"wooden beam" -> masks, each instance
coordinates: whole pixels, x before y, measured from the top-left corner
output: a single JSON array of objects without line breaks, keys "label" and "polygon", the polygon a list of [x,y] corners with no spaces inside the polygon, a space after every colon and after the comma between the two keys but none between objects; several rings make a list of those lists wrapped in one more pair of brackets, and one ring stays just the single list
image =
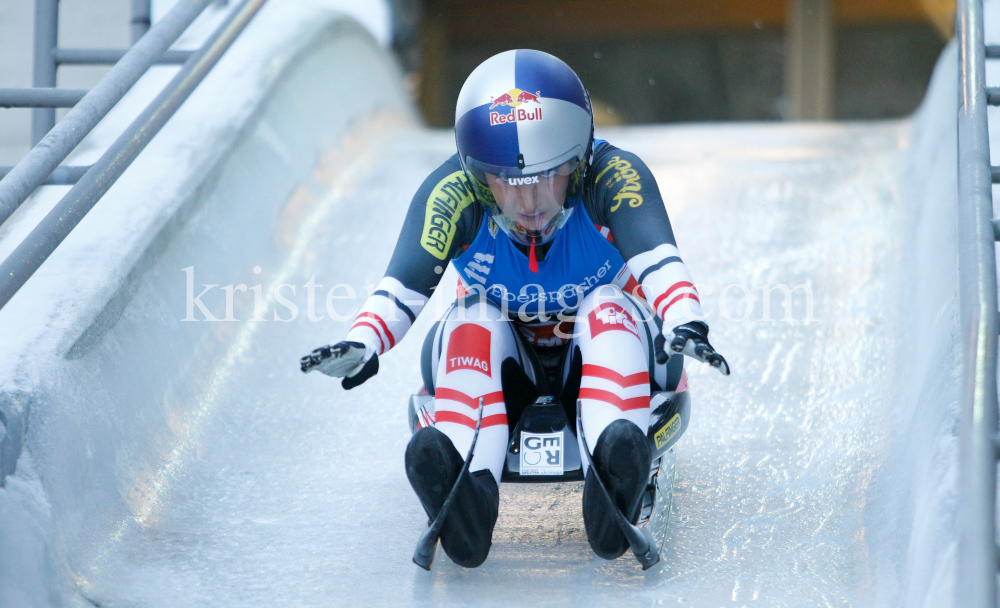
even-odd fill
[{"label": "wooden beam", "polygon": [[785,33],[784,89],[786,104],[786,118],[792,120],[826,120],[833,117],[834,86],[834,21],[832,13],[833,0],[788,0],[788,22]]},{"label": "wooden beam", "polygon": [[442,12],[435,10],[433,6],[427,12],[421,26],[421,58],[422,68],[419,83],[419,103],[423,115],[429,126],[436,127],[450,126],[452,122],[446,108],[444,95],[448,66],[448,45],[449,41]]},{"label": "wooden beam", "polygon": [[[535,38],[551,40],[592,40],[649,36],[666,33],[720,31],[785,27],[786,0],[618,0],[612,3],[605,0],[509,0],[502,2],[491,0],[444,0],[433,4],[443,16],[450,41],[457,45],[510,39],[512,47]],[[918,0],[835,0],[834,19],[838,24],[897,23],[928,22],[928,14]]]}]

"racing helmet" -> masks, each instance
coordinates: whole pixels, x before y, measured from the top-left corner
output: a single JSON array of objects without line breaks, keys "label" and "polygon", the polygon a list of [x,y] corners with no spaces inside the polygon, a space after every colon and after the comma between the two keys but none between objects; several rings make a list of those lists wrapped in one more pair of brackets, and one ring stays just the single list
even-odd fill
[{"label": "racing helmet", "polygon": [[583,175],[592,150],[593,134],[593,114],[588,94],[575,72],[560,59],[541,51],[520,49],[503,52],[483,62],[469,75],[458,97],[455,125],[457,149],[462,166],[478,199],[497,226],[515,241],[532,246],[550,241],[566,222],[582,199]]}]

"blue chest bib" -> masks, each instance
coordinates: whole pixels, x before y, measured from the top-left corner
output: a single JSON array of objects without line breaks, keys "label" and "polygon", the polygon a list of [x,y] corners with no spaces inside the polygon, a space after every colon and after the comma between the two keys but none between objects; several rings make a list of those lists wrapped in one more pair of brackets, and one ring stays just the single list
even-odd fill
[{"label": "blue chest bib", "polygon": [[506,308],[509,316],[541,314],[547,316],[575,310],[589,292],[601,285],[621,282],[622,276],[627,274],[625,263],[619,252],[594,226],[587,214],[584,205],[578,204],[572,215],[555,236],[544,260],[538,262],[539,273],[531,272],[527,255],[521,252],[505,234],[485,218],[474,241],[464,253],[452,261],[469,292],[485,291],[488,299]]}]

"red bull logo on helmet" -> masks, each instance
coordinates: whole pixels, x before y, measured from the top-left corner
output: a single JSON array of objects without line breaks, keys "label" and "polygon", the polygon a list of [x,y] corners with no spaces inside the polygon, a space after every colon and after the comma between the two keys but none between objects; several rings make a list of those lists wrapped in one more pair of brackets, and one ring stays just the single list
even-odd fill
[{"label": "red bull logo on helmet", "polygon": [[[496,111],[490,113],[490,126],[525,121],[542,120],[542,111],[540,101],[540,92],[532,93],[515,88],[497,97],[491,99],[490,110],[502,106],[511,108],[509,113],[502,114]],[[530,103],[539,105],[531,110],[518,107]]]}]

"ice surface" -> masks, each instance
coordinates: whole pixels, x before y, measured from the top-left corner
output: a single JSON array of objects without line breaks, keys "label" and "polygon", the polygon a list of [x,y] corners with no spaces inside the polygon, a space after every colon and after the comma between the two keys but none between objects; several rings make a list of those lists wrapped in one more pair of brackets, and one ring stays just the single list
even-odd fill
[{"label": "ice surface", "polygon": [[[730,360],[732,377],[689,364],[693,423],[679,445],[672,526],[661,565],[644,574],[630,555],[607,563],[590,553],[582,528],[579,484],[503,486],[493,551],[481,569],[463,570],[441,555],[430,574],[409,561],[426,521],[400,464],[407,439],[404,398],[419,385],[419,344],[456,280],[449,270],[441,291],[372,381],[348,393],[326,376],[298,372],[297,357],[345,335],[353,300],[325,301],[338,283],[362,295],[381,278],[413,190],[454,148],[452,133],[419,128],[387,56],[357,29],[304,10],[271,10],[202,92],[202,100],[173,122],[29,286],[0,313],[6,344],[0,355],[0,395],[17,395],[31,404],[27,448],[0,496],[0,605],[135,606],[525,605],[552,606],[949,606],[952,591],[957,335],[955,170],[956,54],[946,49],[924,105],[912,120],[853,124],[773,124],[627,128],[598,134],[644,158],[660,183],[683,255],[704,294],[715,346]],[[187,322],[186,268],[190,271],[209,313],[226,317],[225,285],[249,289],[233,293],[233,321]],[[763,307],[766,288],[795,286],[787,311],[779,289]],[[226,107],[210,102],[235,95]]]}]

